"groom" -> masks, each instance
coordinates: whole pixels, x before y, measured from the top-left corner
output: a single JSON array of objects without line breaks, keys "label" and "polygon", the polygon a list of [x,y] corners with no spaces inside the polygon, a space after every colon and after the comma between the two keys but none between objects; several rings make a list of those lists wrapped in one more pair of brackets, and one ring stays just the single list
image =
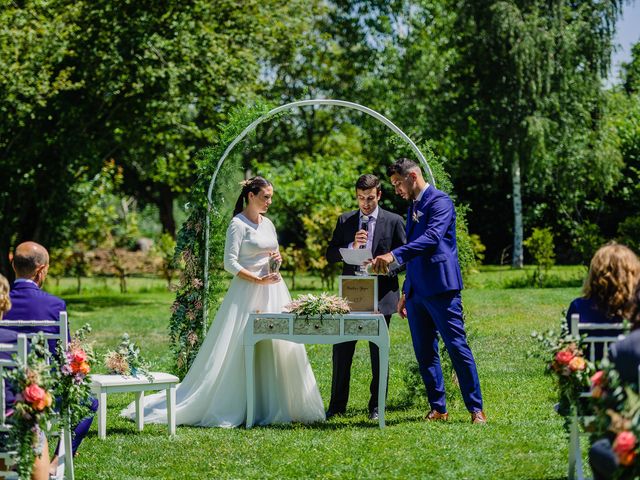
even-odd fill
[{"label": "groom", "polygon": [[415,353],[426,389],[431,409],[426,416],[426,420],[448,420],[443,377],[438,349],[438,334],[442,337],[457,375],[465,404],[471,415],[471,423],[486,423],[476,365],[471,351],[467,343],[460,292],[463,286],[457,254],[455,209],[450,197],[425,181],[417,164],[407,158],[401,158],[387,168],[387,173],[396,192],[403,198],[412,201],[407,218],[407,244],[373,259],[373,269],[383,274],[391,263],[406,265],[407,274],[397,312],[408,319]]},{"label": "groom", "polygon": [[[378,205],[382,193],[379,179],[370,173],[359,177],[355,186],[359,209],[345,213],[339,218],[326,253],[327,262],[334,263],[342,261],[339,248],[370,248],[374,256],[405,244],[406,239],[404,225],[401,216],[382,209]],[[326,418],[345,413],[349,395],[350,373],[356,342],[352,341],[333,345],[333,368],[331,398]],[[399,296],[399,285],[397,276],[378,276],[378,306],[388,325],[392,314],[395,312]],[[372,371],[372,380],[370,385],[369,418],[375,421],[378,417],[379,353],[378,347],[370,342],[369,346],[370,350]],[[342,275],[354,275],[357,267],[344,263]]]}]

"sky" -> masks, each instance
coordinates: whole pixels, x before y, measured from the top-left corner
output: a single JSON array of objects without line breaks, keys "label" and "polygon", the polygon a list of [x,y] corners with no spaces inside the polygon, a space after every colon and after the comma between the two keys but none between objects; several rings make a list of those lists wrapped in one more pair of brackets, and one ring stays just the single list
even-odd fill
[{"label": "sky", "polygon": [[607,82],[608,86],[620,82],[619,78],[620,64],[629,61],[631,57],[631,47],[640,40],[640,0],[635,0],[624,4],[622,12],[622,17],[618,22],[614,42],[617,46],[617,51],[613,53],[611,73]]}]

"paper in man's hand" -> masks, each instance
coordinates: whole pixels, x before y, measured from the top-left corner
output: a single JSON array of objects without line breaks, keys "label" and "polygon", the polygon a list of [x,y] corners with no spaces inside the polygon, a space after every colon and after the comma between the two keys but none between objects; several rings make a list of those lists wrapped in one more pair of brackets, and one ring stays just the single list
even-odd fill
[{"label": "paper in man's hand", "polygon": [[347,264],[360,266],[373,259],[371,249],[358,249],[340,248],[339,250],[344,262]]}]

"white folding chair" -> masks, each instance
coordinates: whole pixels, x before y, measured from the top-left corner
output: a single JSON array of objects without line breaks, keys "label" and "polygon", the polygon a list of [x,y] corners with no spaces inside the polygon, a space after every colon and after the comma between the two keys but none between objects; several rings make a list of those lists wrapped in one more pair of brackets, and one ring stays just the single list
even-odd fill
[{"label": "white folding chair", "polygon": [[[28,339],[42,333],[45,339],[56,339],[65,351],[68,346],[68,332],[69,332],[67,312],[60,312],[59,320],[3,320],[0,324],[0,328],[10,328],[18,331],[22,328],[37,327],[58,327],[58,333],[52,333],[39,331],[35,332],[29,332],[24,334]],[[61,480],[65,478],[69,480],[74,480],[74,473],[71,430],[62,426],[60,433],[61,440],[58,452],[58,465],[55,476],[50,478]]]},{"label": "white folding chair", "polygon": [[[596,358],[596,351],[597,347],[602,346],[603,352],[603,358],[607,358],[608,354],[609,346],[624,337],[627,332],[625,325],[621,323],[579,323],[579,314],[572,314],[570,325],[570,332],[573,336],[580,337],[586,334],[586,337],[581,339],[583,345],[589,346],[589,360],[595,364]],[[579,415],[576,408],[571,415],[569,432],[568,477],[569,480],[584,480],[584,474],[582,452],[580,441],[580,436],[585,434],[581,430],[580,424],[590,420],[590,416]],[[597,335],[597,331],[612,330],[619,332],[619,335]],[[579,398],[587,398],[591,397],[590,392],[582,392]]]},{"label": "white folding chair", "polygon": [[[6,434],[11,430],[11,425],[6,423],[6,411],[7,409],[5,395],[5,384],[3,376],[4,369],[9,368],[15,368],[18,364],[13,358],[7,359],[0,358],[0,434]],[[10,467],[16,463],[18,453],[14,450],[9,450],[9,446],[2,446],[0,449],[0,458],[4,464],[4,469],[0,471],[0,477],[10,479],[18,479],[17,472],[10,470]],[[17,343],[0,343],[0,352],[12,354],[16,354],[22,362],[26,362],[27,356],[27,339],[24,334],[20,334],[17,339]]]}]

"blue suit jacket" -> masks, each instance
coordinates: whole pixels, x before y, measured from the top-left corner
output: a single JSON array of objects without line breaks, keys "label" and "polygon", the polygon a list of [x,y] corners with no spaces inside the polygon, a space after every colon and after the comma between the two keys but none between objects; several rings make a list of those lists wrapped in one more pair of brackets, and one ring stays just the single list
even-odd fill
[{"label": "blue suit jacket", "polygon": [[443,192],[430,185],[416,206],[417,222],[413,218],[412,206],[409,210],[406,224],[407,238],[407,244],[393,250],[393,254],[400,264],[406,264],[407,276],[402,290],[408,298],[415,294],[422,297],[428,297],[448,291],[459,290],[463,288],[462,277],[458,260],[456,236],[456,216],[453,203],[449,196]]},{"label": "blue suit jacket", "polygon": [[[64,301],[42,290],[31,282],[20,282],[13,285],[10,296],[12,306],[10,310],[4,314],[3,319],[10,320],[58,320],[61,311],[66,311],[66,305]],[[22,327],[16,328],[2,327],[2,321],[0,321],[0,343],[16,343],[18,333],[30,333],[40,331],[57,334],[60,330],[56,327]],[[54,354],[56,347],[56,340],[49,340],[49,350]],[[13,394],[7,387],[7,404],[13,404]],[[7,358],[9,354],[0,354]]]}]

